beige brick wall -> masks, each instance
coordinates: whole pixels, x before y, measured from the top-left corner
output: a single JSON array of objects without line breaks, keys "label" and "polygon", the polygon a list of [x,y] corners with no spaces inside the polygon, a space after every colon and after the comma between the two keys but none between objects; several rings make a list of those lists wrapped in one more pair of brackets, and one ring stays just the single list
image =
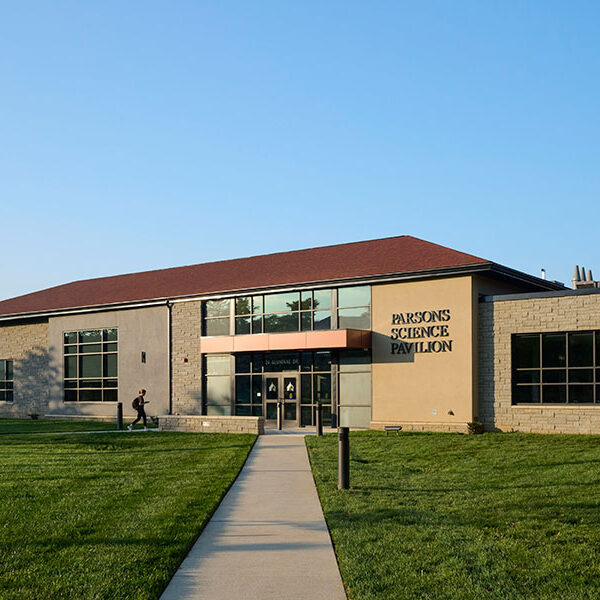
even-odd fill
[{"label": "beige brick wall", "polygon": [[213,416],[167,415],[159,417],[160,429],[163,431],[172,431],[206,433],[243,433],[264,434],[264,419],[261,417],[227,417]]},{"label": "beige brick wall", "polygon": [[172,308],[171,320],[172,336],[172,412],[191,415],[201,415],[202,400],[201,359],[200,350],[201,328],[201,301],[192,301],[174,304]]},{"label": "beige brick wall", "polygon": [[600,433],[600,406],[554,405],[511,405],[511,334],[600,329],[600,294],[524,299],[479,303],[479,417],[487,429],[512,430],[546,433]]},{"label": "beige brick wall", "polygon": [[48,344],[48,322],[38,322],[29,324],[11,325],[0,325],[0,360],[14,360],[14,399],[13,403],[5,402],[0,402],[0,417],[11,417],[26,418],[31,413],[36,413],[42,416],[47,412],[48,402],[50,370]]}]

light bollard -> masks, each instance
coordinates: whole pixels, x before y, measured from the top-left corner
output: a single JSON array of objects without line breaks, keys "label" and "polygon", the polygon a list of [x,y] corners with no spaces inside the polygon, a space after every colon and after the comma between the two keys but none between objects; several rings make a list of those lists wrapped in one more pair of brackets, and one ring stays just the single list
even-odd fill
[{"label": "light bollard", "polygon": [[349,427],[340,427],[338,430],[338,489],[349,489],[350,485],[349,458],[350,458],[349,445]]},{"label": "light bollard", "polygon": [[123,406],[122,402],[118,402],[117,405],[117,429],[122,431],[123,427]]},{"label": "light bollard", "polygon": [[282,421],[283,403],[280,399],[277,403],[277,428],[278,430],[282,430]]},{"label": "light bollard", "polygon": [[322,436],[323,434],[322,417],[322,406],[320,402],[316,405],[315,418],[316,416],[315,422],[316,420],[316,435],[318,436]]}]

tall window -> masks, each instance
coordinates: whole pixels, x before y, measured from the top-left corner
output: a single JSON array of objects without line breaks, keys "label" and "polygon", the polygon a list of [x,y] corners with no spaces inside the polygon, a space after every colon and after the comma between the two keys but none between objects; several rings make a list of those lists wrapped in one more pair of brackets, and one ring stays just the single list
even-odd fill
[{"label": "tall window", "polygon": [[13,360],[0,360],[0,402],[12,402],[13,400],[14,387],[13,370]]},{"label": "tall window", "polygon": [[309,290],[297,292],[286,292],[239,297],[232,300],[207,300],[204,306],[204,335],[230,335],[230,303],[234,301],[234,331],[236,335],[267,333],[276,333],[351,328],[370,329],[370,286],[358,286],[346,288]]},{"label": "tall window", "polygon": [[66,332],[64,336],[64,402],[116,402],[118,398],[118,332],[117,328]]},{"label": "tall window", "polygon": [[513,335],[512,344],[513,376],[513,403],[576,404],[600,403],[600,331],[569,332]]}]

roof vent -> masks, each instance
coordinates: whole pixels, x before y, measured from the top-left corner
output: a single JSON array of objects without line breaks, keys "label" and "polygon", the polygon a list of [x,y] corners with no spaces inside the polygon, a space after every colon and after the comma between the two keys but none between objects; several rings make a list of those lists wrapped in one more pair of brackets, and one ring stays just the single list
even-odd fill
[{"label": "roof vent", "polygon": [[600,288],[600,282],[594,281],[591,269],[586,270],[584,266],[580,267],[577,265],[575,265],[572,281],[573,289]]}]

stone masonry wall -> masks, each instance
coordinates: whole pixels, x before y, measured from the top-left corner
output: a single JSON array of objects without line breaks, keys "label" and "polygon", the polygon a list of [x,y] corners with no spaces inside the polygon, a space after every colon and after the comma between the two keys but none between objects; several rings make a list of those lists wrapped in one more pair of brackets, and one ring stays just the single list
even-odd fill
[{"label": "stone masonry wall", "polygon": [[0,360],[13,360],[14,378],[14,402],[0,402],[0,417],[26,418],[32,413],[36,413],[42,416],[47,412],[48,404],[49,385],[51,375],[49,361],[48,336],[48,322],[38,322],[29,324],[11,325],[0,325]]},{"label": "stone masonry wall", "polygon": [[158,417],[161,431],[175,431],[205,433],[243,433],[264,434],[264,419],[261,417],[235,417],[213,416],[168,415]]},{"label": "stone masonry wall", "polygon": [[479,304],[479,418],[489,430],[496,429],[505,431],[516,430],[526,432],[553,433],[600,433],[600,405],[511,405],[511,334],[587,330],[600,328],[600,294],[585,295],[523,299],[500,301]]},{"label": "stone masonry wall", "polygon": [[171,311],[172,347],[172,412],[190,415],[201,415],[202,403],[201,356],[200,351],[201,329],[201,301],[192,301],[173,304]]}]

